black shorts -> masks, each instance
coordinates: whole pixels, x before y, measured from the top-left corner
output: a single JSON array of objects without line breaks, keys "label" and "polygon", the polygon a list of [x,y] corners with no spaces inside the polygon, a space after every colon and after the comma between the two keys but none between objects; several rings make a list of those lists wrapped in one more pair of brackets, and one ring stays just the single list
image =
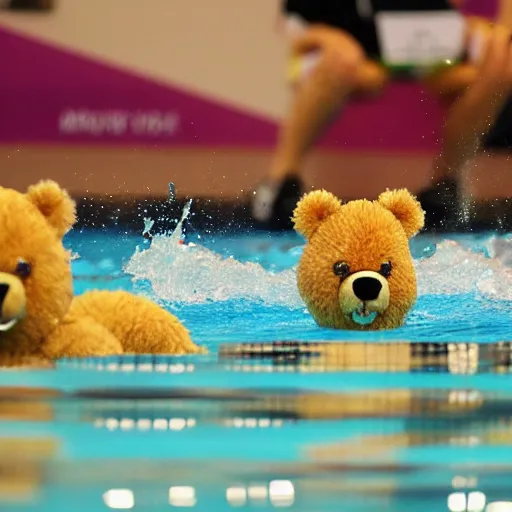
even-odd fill
[{"label": "black shorts", "polygon": [[282,11],[287,15],[297,15],[310,24],[317,23],[340,29],[350,34],[361,44],[369,58],[380,60],[381,52],[378,40],[374,15],[379,12],[386,11],[451,11],[455,10],[447,0],[283,0]]}]

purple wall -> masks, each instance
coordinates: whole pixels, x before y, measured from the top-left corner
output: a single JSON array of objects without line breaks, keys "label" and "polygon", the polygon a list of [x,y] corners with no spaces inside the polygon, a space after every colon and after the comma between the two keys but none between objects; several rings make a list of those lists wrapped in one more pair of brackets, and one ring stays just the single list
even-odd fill
[{"label": "purple wall", "polygon": [[[179,146],[195,145],[210,146],[271,147],[275,142],[277,128],[272,121],[215,101],[189,93],[166,83],[160,83],[127,71],[103,64],[83,55],[58,48],[0,28],[0,69],[4,70],[0,78],[0,143],[68,143]],[[347,107],[342,118],[329,132],[322,142],[323,147],[344,150],[391,150],[430,151],[437,147],[442,116],[440,107],[415,84],[394,84],[379,100],[353,104]],[[466,10],[492,16],[496,10],[496,2],[491,0],[467,0]]]}]

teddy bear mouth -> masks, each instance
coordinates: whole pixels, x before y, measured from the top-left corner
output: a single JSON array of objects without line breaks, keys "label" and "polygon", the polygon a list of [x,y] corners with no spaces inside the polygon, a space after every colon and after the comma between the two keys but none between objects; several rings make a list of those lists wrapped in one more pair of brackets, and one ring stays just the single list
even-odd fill
[{"label": "teddy bear mouth", "polygon": [[363,305],[352,312],[351,317],[354,322],[359,325],[368,325],[372,324],[377,317],[378,313],[374,311],[370,311],[365,305]]},{"label": "teddy bear mouth", "polygon": [[0,322],[0,332],[4,332],[8,331],[14,327],[18,321],[16,318],[8,321],[3,322],[1,320]]}]

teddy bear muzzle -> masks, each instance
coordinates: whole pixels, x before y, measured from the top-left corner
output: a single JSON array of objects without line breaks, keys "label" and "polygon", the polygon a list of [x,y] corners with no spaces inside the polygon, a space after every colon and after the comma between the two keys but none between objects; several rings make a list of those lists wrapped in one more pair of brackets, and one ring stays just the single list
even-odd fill
[{"label": "teddy bear muzzle", "polygon": [[353,274],[343,281],[340,287],[338,296],[340,307],[343,313],[359,326],[367,326],[372,324],[378,316],[383,314],[387,310],[390,300],[390,292],[388,282],[383,276],[376,272],[370,271],[361,271]]},{"label": "teddy bear muzzle", "polygon": [[24,287],[20,279],[10,274],[0,273],[0,334],[10,330],[25,316],[26,298]]}]

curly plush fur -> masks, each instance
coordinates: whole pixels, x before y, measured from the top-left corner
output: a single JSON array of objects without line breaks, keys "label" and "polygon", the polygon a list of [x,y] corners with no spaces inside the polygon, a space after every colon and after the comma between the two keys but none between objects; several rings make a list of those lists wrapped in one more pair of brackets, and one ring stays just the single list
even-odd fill
[{"label": "curly plush fur", "polygon": [[0,187],[0,311],[0,366],[33,365],[35,361],[50,361],[66,356],[98,356],[120,354],[125,352],[179,354],[204,352],[191,339],[188,332],[175,317],[148,300],[122,291],[114,292],[92,291],[74,299],[69,252],[63,247],[62,238],[75,222],[75,205],[70,196],[54,182],[44,181],[29,188],[26,194]]},{"label": "curly plush fur", "polygon": [[416,299],[416,278],[408,242],[424,225],[424,213],[418,201],[406,190],[388,191],[382,194],[377,201],[359,200],[342,205],[339,199],[326,191],[320,190],[305,195],[297,205],[293,219],[296,231],[305,237],[307,242],[298,267],[298,285],[299,291],[310,312],[320,326],[342,329],[361,330],[387,329],[400,326]]}]

